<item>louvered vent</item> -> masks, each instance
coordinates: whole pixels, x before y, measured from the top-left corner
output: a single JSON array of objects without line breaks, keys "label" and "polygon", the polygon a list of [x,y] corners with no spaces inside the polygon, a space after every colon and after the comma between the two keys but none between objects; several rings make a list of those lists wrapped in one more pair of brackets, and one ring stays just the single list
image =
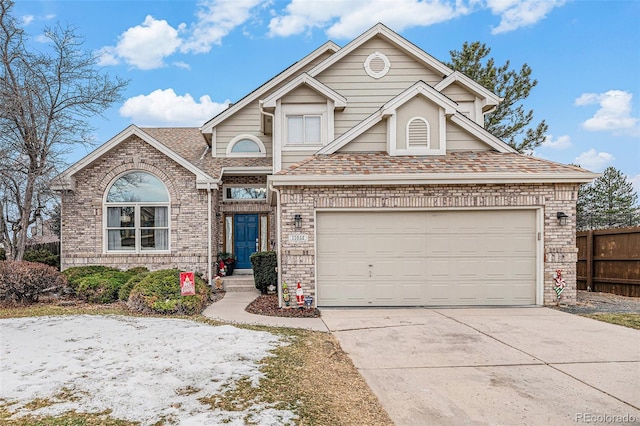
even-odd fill
[{"label": "louvered vent", "polygon": [[419,118],[414,118],[409,122],[408,127],[408,147],[413,148],[429,148],[429,126],[425,119]]},{"label": "louvered vent", "polygon": [[368,75],[376,79],[382,78],[388,73],[391,66],[390,62],[386,55],[382,53],[378,52],[374,52],[367,57],[363,65],[365,70]]}]

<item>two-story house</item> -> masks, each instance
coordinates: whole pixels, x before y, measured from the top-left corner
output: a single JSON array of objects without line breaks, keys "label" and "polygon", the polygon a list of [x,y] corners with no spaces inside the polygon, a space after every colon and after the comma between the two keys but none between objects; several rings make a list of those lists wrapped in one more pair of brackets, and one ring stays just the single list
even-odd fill
[{"label": "two-story house", "polygon": [[277,251],[279,284],[300,282],[319,306],[503,305],[537,305],[555,303],[554,272],[561,269],[568,286],[562,297],[569,303],[575,302],[575,207],[578,186],[597,176],[582,169],[520,154],[483,129],[484,118],[502,99],[462,74],[454,71],[380,23],[343,47],[327,42],[198,128],[140,128],[132,125],[64,172],[54,184],[62,197],[62,268],[96,263],[124,268],[142,265],[154,269],[173,267],[199,271],[211,278],[217,252],[226,251],[237,255],[237,269],[250,269],[249,256],[256,251]]}]

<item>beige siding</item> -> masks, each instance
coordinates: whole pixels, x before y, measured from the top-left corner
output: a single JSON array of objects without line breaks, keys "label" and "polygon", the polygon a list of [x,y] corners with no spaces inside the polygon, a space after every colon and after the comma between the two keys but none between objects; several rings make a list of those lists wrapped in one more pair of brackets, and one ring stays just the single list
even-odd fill
[{"label": "beige siding", "polygon": [[471,102],[475,101],[476,97],[473,93],[470,92],[465,88],[457,83],[453,83],[447,87],[443,90],[441,92],[453,100],[457,102]]},{"label": "beige siding", "polygon": [[283,170],[289,167],[294,164],[296,164],[308,157],[312,156],[314,153],[314,151],[282,151],[282,168]]},{"label": "beige siding", "polygon": [[406,136],[406,130],[409,120],[415,117],[422,117],[428,121],[430,129],[430,149],[439,149],[441,141],[440,140],[439,106],[422,96],[417,96],[408,101],[397,110],[397,122],[396,145],[398,149],[407,149]]},{"label": "beige siding", "polygon": [[267,156],[272,156],[272,139],[271,135],[264,135],[260,129],[260,113],[257,100],[251,104],[239,111],[216,127],[216,156],[221,157],[226,156],[226,150],[229,142],[238,135],[245,134],[250,134],[259,138],[264,144],[267,150]]},{"label": "beige siding", "polygon": [[294,103],[319,103],[326,104],[327,99],[322,95],[305,85],[302,85],[288,93],[287,95],[283,96],[282,101],[283,104]]},{"label": "beige siding", "polygon": [[447,151],[480,151],[491,150],[492,148],[485,143],[478,139],[450,121],[447,121],[447,128],[446,132],[447,144]]},{"label": "beige siding", "polygon": [[364,134],[359,136],[339,150],[339,152],[382,152],[387,151],[387,140],[386,132],[387,126],[386,121],[381,121],[370,129]]},{"label": "beige siding", "polygon": [[[335,131],[337,137],[374,112],[384,103],[388,101],[412,85],[419,79],[433,85],[442,80],[442,75],[431,70],[404,52],[379,37],[376,37],[368,41],[328,69],[319,74],[316,78],[323,83],[347,98],[348,104],[344,111],[336,114]],[[387,75],[379,79],[375,79],[367,75],[363,65],[368,55],[376,51],[385,54],[391,63],[391,67]]]}]

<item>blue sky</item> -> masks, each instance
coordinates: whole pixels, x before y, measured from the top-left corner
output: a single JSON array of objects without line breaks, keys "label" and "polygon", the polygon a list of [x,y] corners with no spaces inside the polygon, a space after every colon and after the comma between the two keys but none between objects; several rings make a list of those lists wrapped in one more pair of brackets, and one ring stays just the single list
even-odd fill
[{"label": "blue sky", "polygon": [[[533,155],[564,163],[577,163],[593,171],[601,171],[610,164],[622,170],[640,191],[640,9],[640,1],[490,0],[342,0],[278,0],[126,1],[65,1],[17,0],[14,12],[36,44],[44,26],[59,23],[74,26],[85,39],[84,47],[100,54],[104,71],[130,80],[123,103],[113,106],[104,117],[92,121],[96,127],[95,142],[101,145],[131,123],[143,126],[198,126],[272,77],[328,40],[332,40],[342,46],[377,22],[383,23],[441,61],[448,61],[450,50],[459,50],[464,42],[478,40],[487,44],[498,65],[510,60],[513,68],[518,69],[527,62],[539,83],[524,106],[534,110],[534,121],[545,119],[550,127],[547,142]],[[67,158],[72,163],[87,154],[86,148],[79,148]]]}]

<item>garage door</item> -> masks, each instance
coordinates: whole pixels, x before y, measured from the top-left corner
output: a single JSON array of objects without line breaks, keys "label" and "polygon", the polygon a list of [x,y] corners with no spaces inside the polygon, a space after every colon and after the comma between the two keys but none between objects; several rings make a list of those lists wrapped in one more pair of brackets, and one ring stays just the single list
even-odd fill
[{"label": "garage door", "polygon": [[318,306],[324,306],[517,305],[535,305],[536,261],[536,214],[534,210],[487,210],[483,211],[377,212],[317,212],[317,288]]}]

